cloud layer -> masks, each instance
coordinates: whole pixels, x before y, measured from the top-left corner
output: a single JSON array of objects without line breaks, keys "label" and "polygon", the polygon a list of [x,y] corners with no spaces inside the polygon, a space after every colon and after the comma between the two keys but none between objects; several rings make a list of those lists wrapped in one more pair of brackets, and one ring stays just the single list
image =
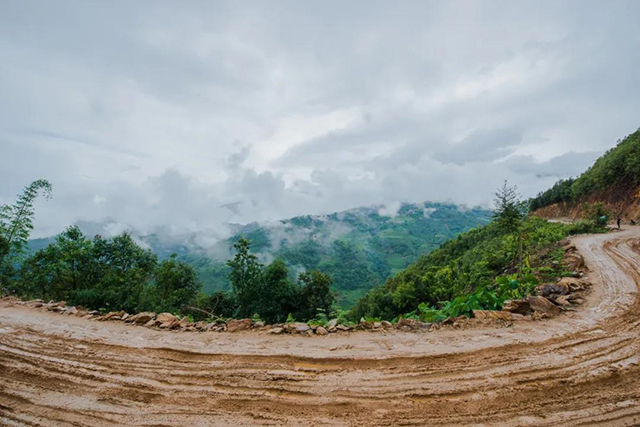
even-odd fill
[{"label": "cloud layer", "polygon": [[229,224],[335,211],[362,205],[396,206],[399,201],[451,201],[471,205],[490,203],[492,191],[505,179],[519,186],[522,195],[531,196],[560,178],[578,174],[618,139],[638,128],[640,105],[640,32],[637,22],[640,6],[636,1],[594,2],[374,2],[164,2],[160,1],[48,2],[21,0],[0,4],[0,203],[10,202],[29,181],[42,177],[54,183],[54,200],[38,204],[36,236],[56,233],[70,223],[111,218],[114,223],[149,231],[162,227],[174,233],[206,230],[209,236],[225,236]]}]

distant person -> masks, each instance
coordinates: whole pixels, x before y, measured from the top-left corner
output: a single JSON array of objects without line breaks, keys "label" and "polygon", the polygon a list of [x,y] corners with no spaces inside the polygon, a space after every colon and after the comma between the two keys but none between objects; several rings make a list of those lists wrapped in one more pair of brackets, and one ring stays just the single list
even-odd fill
[{"label": "distant person", "polygon": [[617,220],[617,228],[620,229],[621,227],[621,219],[618,215]]}]

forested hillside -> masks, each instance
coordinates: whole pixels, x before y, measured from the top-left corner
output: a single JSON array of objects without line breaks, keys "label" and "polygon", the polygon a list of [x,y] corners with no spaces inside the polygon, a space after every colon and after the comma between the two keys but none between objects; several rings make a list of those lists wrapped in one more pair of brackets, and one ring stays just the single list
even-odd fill
[{"label": "forested hillside", "polygon": [[414,316],[426,321],[436,321],[460,315],[470,315],[473,309],[499,310],[505,300],[522,298],[534,292],[538,284],[571,274],[561,263],[564,252],[558,244],[567,236],[578,233],[602,231],[601,227],[594,221],[580,221],[573,224],[552,223],[534,216],[528,216],[527,204],[520,200],[515,187],[510,187],[506,184],[496,192],[494,219],[490,224],[464,233],[442,245],[439,249],[421,257],[418,261],[371,291],[358,302],[351,312],[351,318],[394,319],[401,315],[410,317]]},{"label": "forested hillside", "polygon": [[358,208],[328,215],[302,216],[265,225],[253,224],[241,228],[234,236],[219,244],[205,256],[199,251],[185,253],[179,258],[195,266],[207,292],[228,289],[228,268],[224,263],[227,257],[219,255],[228,253],[240,236],[247,238],[252,244],[252,250],[261,260],[268,261],[274,258],[282,258],[293,272],[316,269],[330,275],[343,306],[352,304],[358,296],[415,261],[421,255],[431,251],[458,234],[488,222],[490,218],[490,211],[476,208],[466,209],[451,204],[425,203],[421,204],[403,204],[394,215],[383,215],[378,208]]},{"label": "forested hillside", "polygon": [[[189,237],[179,244],[166,243],[161,235],[135,236],[150,248],[162,261],[175,252],[178,259],[194,267],[206,293],[230,290],[229,274],[230,268],[225,262],[234,255],[233,246],[242,235],[251,242],[251,249],[262,262],[269,262],[276,258],[282,258],[288,266],[292,280],[301,271],[318,270],[333,277],[333,289],[338,291],[339,302],[344,307],[350,306],[367,291],[408,266],[420,256],[433,250],[460,233],[487,223],[490,219],[490,212],[479,208],[468,209],[449,204],[425,203],[421,204],[404,204],[392,215],[387,215],[378,208],[358,208],[327,215],[302,216],[267,224],[252,224],[237,227],[232,237],[206,248],[191,243]],[[33,250],[46,247],[53,239],[35,239],[29,243]]]},{"label": "forested hillside", "polygon": [[530,201],[530,207],[532,211],[538,211],[543,216],[553,216],[562,215],[576,217],[584,214],[585,209],[589,209],[594,203],[602,203],[604,209],[614,216],[627,216],[633,219],[637,219],[640,212],[638,204],[638,189],[640,185],[640,129],[618,142],[617,146],[609,150],[603,155],[586,171],[578,177],[559,181],[551,188],[541,193]]}]

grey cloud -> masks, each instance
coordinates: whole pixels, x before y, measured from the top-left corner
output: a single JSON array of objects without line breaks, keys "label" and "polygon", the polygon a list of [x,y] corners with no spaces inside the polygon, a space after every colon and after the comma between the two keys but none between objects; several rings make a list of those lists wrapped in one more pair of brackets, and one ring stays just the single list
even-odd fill
[{"label": "grey cloud", "polygon": [[180,236],[198,229],[209,241],[230,232],[226,224],[274,220],[295,215],[338,211],[362,205],[389,205],[395,202],[452,201],[469,205],[490,204],[492,191],[505,179],[519,186],[522,195],[531,196],[560,178],[578,174],[618,139],[638,128],[640,77],[640,32],[636,22],[640,9],[638,2],[575,1],[539,3],[481,1],[472,3],[409,1],[393,4],[384,1],[324,2],[182,2],[157,1],[65,2],[27,0],[1,3],[0,13],[0,203],[7,203],[30,181],[42,177],[54,182],[54,200],[39,204],[35,235],[53,234],[72,222],[107,220],[111,228],[134,227]]},{"label": "grey cloud", "polygon": [[447,145],[445,148],[435,153],[434,158],[444,163],[452,163],[458,165],[462,165],[468,162],[488,162],[505,156],[511,153],[517,145],[519,145],[522,139],[521,133],[517,130],[496,128],[497,129],[483,130],[477,131],[466,137],[462,141]]}]

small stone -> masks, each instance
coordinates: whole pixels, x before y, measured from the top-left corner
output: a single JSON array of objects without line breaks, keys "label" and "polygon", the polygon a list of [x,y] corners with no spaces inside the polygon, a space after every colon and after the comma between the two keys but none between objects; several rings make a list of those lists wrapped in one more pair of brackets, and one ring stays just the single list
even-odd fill
[{"label": "small stone", "polygon": [[303,333],[308,331],[311,330],[311,327],[305,323],[299,322],[297,322],[292,324],[294,332]]},{"label": "small stone", "polygon": [[368,330],[373,329],[373,322],[362,321],[364,322],[360,322],[356,327],[356,329],[361,330]]},{"label": "small stone", "polygon": [[110,312],[108,313],[102,317],[102,320],[106,321],[109,320],[114,319],[112,318],[118,317],[119,312]]},{"label": "small stone", "polygon": [[524,315],[531,312],[531,308],[530,304],[528,300],[506,300],[503,304],[502,310],[513,313],[520,314]]},{"label": "small stone", "polygon": [[269,334],[274,334],[278,335],[283,333],[284,332],[284,328],[280,327],[275,327],[277,328],[273,328],[266,332]]},{"label": "small stone", "polygon": [[374,322],[373,325],[373,329],[378,329],[382,327],[382,326],[381,322]]},{"label": "small stone", "polygon": [[135,315],[131,317],[131,321],[137,324],[145,324],[149,322],[151,320],[155,318],[155,313],[151,312],[143,312]]},{"label": "small stone", "polygon": [[177,319],[176,319],[160,324],[159,328],[160,327],[162,329],[172,329],[178,326],[179,322]]},{"label": "small stone", "polygon": [[151,327],[155,326],[156,322],[154,319],[149,320],[147,323],[146,322],[144,326],[147,327]]},{"label": "small stone", "polygon": [[381,325],[385,328],[389,328],[393,326],[391,322],[385,320],[381,322]]},{"label": "small stone", "polygon": [[315,331],[316,334],[319,335],[323,336],[328,334],[328,332],[324,327],[320,326],[318,326]]},{"label": "small stone", "polygon": [[125,315],[121,316],[121,320],[123,321],[127,321],[128,318],[129,320],[130,316],[128,313],[124,313],[124,314]]},{"label": "small stone", "polygon": [[194,322],[194,328],[197,330],[206,330],[206,324],[204,321]]},{"label": "small stone", "polygon": [[166,313],[161,313],[157,315],[157,321],[161,323],[167,323],[177,319],[173,314],[164,312]]},{"label": "small stone", "polygon": [[528,299],[532,309],[536,312],[551,317],[560,314],[560,309],[550,301],[548,299],[541,296],[530,296]]},{"label": "small stone", "polygon": [[334,328],[337,326],[338,320],[339,319],[336,318],[329,320],[325,327],[329,330]]},{"label": "small stone", "polygon": [[481,320],[502,320],[509,321],[513,320],[512,313],[505,311],[480,310],[479,310],[472,310],[474,318]]},{"label": "small stone", "polygon": [[544,297],[548,297],[553,294],[561,295],[565,295],[569,293],[569,287],[564,283],[559,282],[554,284],[543,284],[537,287],[538,294]]},{"label": "small stone", "polygon": [[245,319],[239,320],[233,319],[228,322],[226,327],[228,332],[233,332],[246,330],[250,328],[252,323],[252,319]]}]

